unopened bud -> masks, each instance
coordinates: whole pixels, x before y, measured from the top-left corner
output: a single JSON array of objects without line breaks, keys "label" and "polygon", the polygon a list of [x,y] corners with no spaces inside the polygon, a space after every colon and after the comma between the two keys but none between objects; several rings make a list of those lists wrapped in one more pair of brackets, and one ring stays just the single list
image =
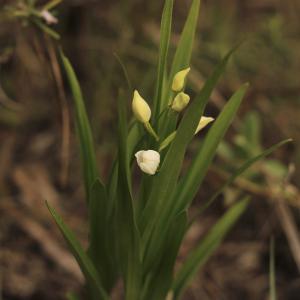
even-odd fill
[{"label": "unopened bud", "polygon": [[174,111],[179,112],[181,112],[188,104],[190,100],[190,99],[189,95],[183,92],[179,92],[174,99],[171,107]]},{"label": "unopened bud", "polygon": [[132,102],[132,110],[136,119],[141,122],[144,123],[149,122],[151,115],[151,110],[149,106],[145,100],[141,97],[137,90],[135,90]]},{"label": "unopened bud", "polygon": [[172,89],[173,91],[178,92],[182,90],[184,86],[186,77],[190,70],[189,66],[188,68],[182,70],[176,73],[173,79],[172,85]]}]

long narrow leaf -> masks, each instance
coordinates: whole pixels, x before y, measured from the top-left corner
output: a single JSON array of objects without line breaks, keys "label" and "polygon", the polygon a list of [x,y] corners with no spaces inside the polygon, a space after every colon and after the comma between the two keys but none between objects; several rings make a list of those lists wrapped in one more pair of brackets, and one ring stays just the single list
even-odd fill
[{"label": "long narrow leaf", "polygon": [[85,189],[87,197],[85,198],[89,199],[89,192],[92,185],[95,181],[98,176],[98,172],[97,168],[92,134],[84,103],[80,86],[77,78],[73,68],[69,60],[61,52],[62,61],[69,81],[73,96],[74,100],[76,116],[76,126],[78,133],[79,138],[84,179]]},{"label": "long narrow leaf", "polygon": [[90,246],[88,252],[97,269],[104,287],[107,292],[111,290],[115,283],[117,275],[118,269],[114,262],[115,261],[114,250],[114,240],[113,235],[114,231],[113,224],[107,210],[108,206],[108,198],[106,190],[103,184],[97,179],[91,188],[89,204],[90,238]]},{"label": "long narrow leaf", "polygon": [[264,158],[269,155],[277,149],[287,143],[292,141],[292,139],[286,139],[272,146],[256,156],[251,158],[244,163],[243,162],[242,166],[237,169],[228,179],[212,196],[204,205],[197,214],[198,215],[200,214],[212,204],[218,196],[222,194],[225,188],[232,184],[236,179],[240,176],[253,165],[260,160]]},{"label": "long narrow leaf", "polygon": [[185,23],[184,28],[181,34],[180,38],[175,54],[171,68],[170,77],[170,82],[169,86],[170,86],[174,76],[177,72],[185,68],[189,67],[190,63],[193,46],[195,38],[195,33],[197,28],[198,18],[200,6],[200,0],[193,0],[192,4],[189,11],[189,14]]},{"label": "long narrow leaf", "polygon": [[224,215],[213,227],[201,242],[198,247],[191,252],[186,260],[177,274],[173,285],[174,299],[178,299],[183,291],[187,286],[199,269],[207,260],[213,253],[221,243],[227,233],[235,223],[247,207],[249,200],[247,197],[246,199],[242,200],[229,209]]},{"label": "long narrow leaf", "polygon": [[166,237],[164,247],[164,252],[156,268],[152,268],[150,275],[152,277],[150,282],[148,286],[147,295],[142,299],[149,299],[162,300],[166,299],[166,295],[171,288],[173,278],[173,274],[175,262],[183,237],[186,232],[187,224],[187,212],[183,212],[176,217],[174,221],[171,225]]},{"label": "long narrow leaf", "polygon": [[119,123],[119,137],[118,172],[117,198],[116,209],[116,228],[118,235],[117,242],[122,274],[125,284],[125,300],[139,300],[141,274],[139,246],[139,236],[136,224],[132,197],[131,193],[129,167],[127,151],[127,137],[128,133],[126,115],[126,103],[123,95],[121,92],[119,99],[118,107]]},{"label": "long narrow leaf", "polygon": [[[193,0],[190,10],[180,37],[180,38],[174,57],[171,68],[170,75],[168,79],[167,88],[162,99],[161,98],[160,113],[166,107],[170,99],[171,95],[171,87],[174,75],[179,71],[186,68],[190,66],[191,56],[194,42],[195,38],[195,34],[197,27],[200,4],[200,0]],[[168,119],[165,117],[161,120],[159,130],[160,128],[160,134],[167,134],[173,131],[175,127],[177,119],[177,115],[173,115],[173,120]]]},{"label": "long narrow leaf", "polygon": [[98,294],[101,299],[108,299],[108,296],[105,291],[102,284],[97,271],[90,259],[83,249],[79,242],[73,233],[63,221],[59,214],[46,202],[48,208],[50,212],[66,241],[69,247],[81,269],[86,279],[88,284],[92,286],[96,291],[97,289]]},{"label": "long narrow leaf", "polygon": [[154,119],[155,121],[160,112],[161,103],[162,99],[163,92],[163,88],[167,70],[167,63],[169,44],[171,33],[172,18],[173,4],[173,0],[166,0],[163,12],[161,21],[160,44],[159,56],[158,65],[158,69],[156,85],[156,89],[154,101]]},{"label": "long narrow leaf", "polygon": [[225,134],[235,115],[239,107],[249,85],[245,84],[232,96],[209,131],[204,142],[195,158],[193,160],[190,168],[181,183],[178,189],[176,209],[183,210],[189,205],[195,196],[204,177],[215,154],[217,147]]}]

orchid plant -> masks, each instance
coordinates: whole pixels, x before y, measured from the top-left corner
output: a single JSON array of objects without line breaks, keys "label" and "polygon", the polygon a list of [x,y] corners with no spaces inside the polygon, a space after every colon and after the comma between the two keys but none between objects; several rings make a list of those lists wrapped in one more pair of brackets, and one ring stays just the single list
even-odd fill
[{"label": "orchid plant", "polygon": [[[84,299],[110,299],[113,290],[122,281],[123,290],[122,299],[130,300],[171,299],[179,299],[199,269],[213,253],[233,225],[245,210],[249,202],[248,198],[243,198],[230,207],[189,254],[175,273],[174,268],[181,244],[193,220],[189,220],[188,212],[192,202],[201,186],[219,145],[234,117],[248,88],[248,84],[242,85],[231,97],[215,120],[211,117],[202,116],[212,92],[235,49],[229,52],[222,60],[196,96],[191,101],[189,95],[185,93],[200,4],[200,0],[193,1],[169,70],[167,64],[171,31],[173,0],[166,0],[162,16],[158,67],[155,91],[151,107],[136,90],[127,93],[120,89],[118,104],[118,151],[108,179],[100,178],[95,156],[92,134],[79,84],[74,71],[68,59],[62,53],[62,60],[71,88],[74,100],[76,124],[80,145],[84,183],[89,214],[89,245],[86,251],[57,212],[48,204],[49,209],[79,265],[86,280]],[[209,200],[204,198],[201,213],[242,173],[258,160],[262,158],[287,141],[284,141],[247,160]],[[214,120],[184,175],[181,171],[187,149],[195,134]],[[127,110],[131,101],[133,121],[128,125]],[[80,299],[73,293],[69,293],[68,299]]]}]

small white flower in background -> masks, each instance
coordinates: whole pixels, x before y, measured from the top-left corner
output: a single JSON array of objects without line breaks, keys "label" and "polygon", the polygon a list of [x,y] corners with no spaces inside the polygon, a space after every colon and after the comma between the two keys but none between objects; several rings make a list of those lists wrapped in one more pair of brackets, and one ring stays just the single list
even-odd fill
[{"label": "small white flower in background", "polygon": [[58,19],[51,14],[48,10],[42,10],[41,12],[41,16],[45,21],[48,25],[56,24],[58,23]]},{"label": "small white flower in background", "polygon": [[174,111],[179,112],[181,112],[188,104],[190,100],[190,99],[189,95],[183,92],[179,92],[174,99],[171,107]]},{"label": "small white flower in background", "polygon": [[206,126],[213,121],[214,121],[214,118],[210,117],[208,117],[202,116],[200,120],[196,130],[195,133],[196,134],[202,129]]},{"label": "small white flower in background", "polygon": [[172,85],[172,89],[174,92],[178,92],[182,90],[184,86],[186,77],[190,70],[189,66],[188,68],[182,70],[176,73],[173,79]]},{"label": "small white flower in background", "polygon": [[160,163],[160,155],[157,151],[151,150],[140,150],[142,151],[138,151],[135,155],[139,168],[144,172],[150,175],[154,175],[156,172]]},{"label": "small white flower in background", "polygon": [[149,106],[145,100],[141,97],[137,90],[135,90],[132,102],[132,110],[136,119],[141,122],[144,123],[149,122],[151,115],[151,110]]}]

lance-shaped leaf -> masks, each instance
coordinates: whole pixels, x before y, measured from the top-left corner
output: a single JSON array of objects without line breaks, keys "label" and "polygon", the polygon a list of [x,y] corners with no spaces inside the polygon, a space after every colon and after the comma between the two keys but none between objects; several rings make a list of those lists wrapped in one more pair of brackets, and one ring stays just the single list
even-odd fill
[{"label": "lance-shaped leaf", "polygon": [[233,183],[240,176],[245,172],[253,165],[260,160],[264,158],[269,155],[277,149],[287,143],[292,141],[292,139],[286,139],[272,146],[261,153],[260,154],[249,159],[238,168],[211,197],[200,209],[197,215],[201,214],[204,210],[208,208],[218,197],[218,196],[222,194],[226,187],[227,187]]},{"label": "lance-shaped leaf", "polygon": [[130,183],[130,174],[127,150],[127,138],[128,132],[127,128],[126,107],[126,103],[124,100],[124,95],[120,93],[118,105],[119,126],[118,131],[119,132],[118,175],[116,210],[116,215],[115,219],[116,225],[116,230],[118,234],[117,241],[117,248],[119,256],[120,265],[125,285],[125,300],[139,300],[141,274],[139,246],[139,235],[136,224]]},{"label": "lance-shaped leaf", "polygon": [[162,111],[164,107],[168,104],[171,88],[172,81],[175,74],[181,70],[187,68],[190,64],[192,51],[195,38],[195,33],[197,28],[197,24],[200,6],[200,0],[193,0],[192,4],[190,8],[188,16],[181,34],[180,38],[174,57],[171,68],[168,85],[168,91],[165,96],[162,100],[160,110]]},{"label": "lance-shaped leaf", "polygon": [[49,210],[56,223],[69,247],[70,250],[75,258],[83,273],[86,279],[88,285],[92,287],[98,294],[100,299],[109,299],[104,289],[98,273],[95,267],[90,259],[86,253],[73,233],[63,221],[59,214],[47,203],[46,203]]},{"label": "lance-shaped leaf", "polygon": [[73,68],[69,60],[62,54],[61,54],[63,65],[65,69],[69,82],[72,92],[75,106],[76,120],[76,127],[79,138],[81,158],[83,170],[85,189],[87,197],[85,198],[89,199],[89,192],[92,185],[95,181],[98,176],[98,172],[97,168],[92,134],[85,106],[82,95],[81,89],[77,78]]},{"label": "lance-shaped leaf", "polygon": [[173,277],[174,267],[175,263],[181,243],[187,228],[187,212],[183,212],[175,218],[169,229],[165,240],[163,253],[158,264],[151,270],[150,275],[151,278],[147,287],[147,292],[142,299],[151,299],[162,300],[166,299],[166,295],[171,288]]},{"label": "lance-shaped leaf", "polygon": [[171,33],[172,18],[173,4],[173,0],[166,0],[165,3],[161,21],[160,34],[160,47],[159,52],[158,67],[156,85],[156,90],[154,100],[154,119],[155,121],[160,112],[160,110],[165,80],[167,69],[167,63],[169,44]]},{"label": "lance-shaped leaf", "polygon": [[177,190],[176,201],[176,211],[184,210],[191,202],[194,198],[216,152],[217,147],[225,134],[235,115],[239,107],[249,85],[245,84],[236,92],[232,96],[218,117],[209,131],[197,155],[192,161],[190,169],[187,172],[181,182]]},{"label": "lance-shaped leaf", "polygon": [[191,252],[182,266],[178,273],[177,273],[173,284],[174,300],[179,298],[181,294],[193,278],[199,269],[207,260],[213,253],[218,247],[224,238],[227,233],[235,223],[247,207],[249,200],[247,197],[246,199],[242,200],[229,209],[224,215],[212,228],[209,232],[200,243],[198,247]]},{"label": "lance-shaped leaf", "polygon": [[115,240],[114,235],[114,231],[112,219],[108,212],[108,198],[106,190],[103,184],[97,179],[93,185],[90,192],[89,209],[89,214],[90,232],[89,236],[90,240],[90,246],[88,252],[94,264],[97,269],[104,287],[107,292],[110,292],[115,283],[117,277],[118,269],[115,262],[116,261],[114,243]]}]

